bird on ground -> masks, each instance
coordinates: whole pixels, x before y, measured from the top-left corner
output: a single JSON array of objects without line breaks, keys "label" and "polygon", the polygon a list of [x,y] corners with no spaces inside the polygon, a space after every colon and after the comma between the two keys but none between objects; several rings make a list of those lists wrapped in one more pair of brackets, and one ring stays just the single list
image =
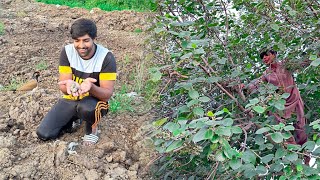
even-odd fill
[{"label": "bird on ground", "polygon": [[39,81],[38,79],[40,75],[41,74],[37,71],[33,73],[32,80],[29,81],[23,84],[21,87],[17,88],[17,91],[29,91],[35,89],[38,85],[38,81]]}]

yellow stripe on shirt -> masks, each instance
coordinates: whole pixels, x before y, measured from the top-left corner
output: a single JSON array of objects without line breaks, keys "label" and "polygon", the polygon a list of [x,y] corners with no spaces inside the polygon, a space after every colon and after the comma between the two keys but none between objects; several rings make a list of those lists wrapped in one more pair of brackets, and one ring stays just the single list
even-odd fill
[{"label": "yellow stripe on shirt", "polygon": [[70,66],[59,66],[59,73],[65,74],[72,73],[72,70]]},{"label": "yellow stripe on shirt", "polygon": [[99,79],[102,80],[116,80],[117,74],[118,73],[100,73],[99,75]]}]

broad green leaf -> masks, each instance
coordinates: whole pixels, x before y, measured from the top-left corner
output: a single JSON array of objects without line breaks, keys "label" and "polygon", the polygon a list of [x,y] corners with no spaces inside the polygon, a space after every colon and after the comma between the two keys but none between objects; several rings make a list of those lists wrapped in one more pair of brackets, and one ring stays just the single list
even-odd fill
[{"label": "broad green leaf", "polygon": [[274,145],[271,143],[267,143],[266,146],[266,148],[270,150],[274,148]]},{"label": "broad green leaf", "polygon": [[222,120],[222,125],[225,126],[231,126],[233,123],[234,122],[233,119],[229,118],[225,118],[227,119]]},{"label": "broad green leaf", "polygon": [[218,151],[217,153],[216,151],[215,158],[216,160],[221,162],[224,161],[225,161],[225,157],[222,151]]},{"label": "broad green leaf", "polygon": [[274,155],[273,154],[269,154],[261,158],[261,161],[266,164],[268,164],[274,157]]},{"label": "broad green leaf", "polygon": [[157,146],[163,143],[164,142],[166,142],[162,139],[157,139],[154,141],[154,145]]},{"label": "broad green leaf", "polygon": [[320,62],[320,58],[315,59],[314,61],[312,61],[310,65],[313,66],[319,66]]},{"label": "broad green leaf", "polygon": [[181,113],[190,112],[190,109],[186,106],[188,105],[184,105],[180,107],[179,106],[178,111]]},{"label": "broad green leaf", "polygon": [[194,52],[196,54],[205,54],[206,53],[203,48],[197,48],[199,49],[195,49]]},{"label": "broad green leaf", "polygon": [[275,102],[275,107],[279,110],[284,110],[285,108],[285,100],[283,99],[281,99]]},{"label": "broad green leaf", "polygon": [[312,155],[319,156],[320,154],[320,147],[317,147],[313,152],[312,150]]},{"label": "broad green leaf", "polygon": [[192,21],[185,21],[183,22],[172,22],[171,25],[174,26],[189,26],[195,23]]},{"label": "broad green leaf", "polygon": [[254,133],[257,134],[262,134],[271,130],[270,129],[269,127],[264,127],[259,129]]},{"label": "broad green leaf", "polygon": [[313,61],[317,59],[317,55],[315,54],[311,54],[313,55],[310,55],[309,59]]},{"label": "broad green leaf", "polygon": [[300,172],[303,170],[303,166],[300,164],[299,163],[296,167],[297,171]]},{"label": "broad green leaf", "polygon": [[288,125],[283,128],[285,131],[291,131],[295,129],[294,126],[290,125]]},{"label": "broad green leaf", "polygon": [[189,94],[189,95],[192,99],[196,99],[199,98],[200,95],[199,95],[198,91],[194,90],[190,90],[188,94]]},{"label": "broad green leaf", "polygon": [[200,117],[204,116],[204,110],[202,108],[198,107],[195,108],[191,111],[196,115],[200,116]]},{"label": "broad green leaf", "polygon": [[225,58],[220,58],[222,59],[218,59],[218,63],[224,65],[226,63],[227,59]]},{"label": "broad green leaf", "polygon": [[178,140],[180,141],[175,141],[169,145],[165,151],[165,152],[169,152],[174,150],[182,146],[184,141],[182,140]]},{"label": "broad green leaf", "polygon": [[256,167],[256,172],[259,174],[263,174],[267,173],[268,170],[266,169],[267,168],[261,165],[260,165]]},{"label": "broad green leaf", "polygon": [[183,132],[185,130],[183,129],[177,129],[172,132],[173,136],[177,136]]},{"label": "broad green leaf", "polygon": [[228,137],[232,135],[231,128],[229,127],[218,127],[215,132],[217,135],[221,135],[228,136]]},{"label": "broad green leaf", "polygon": [[243,174],[244,174],[244,175],[247,179],[251,179],[255,176],[258,175],[255,168],[253,164],[247,164],[243,166],[244,170],[245,170]]},{"label": "broad green leaf", "polygon": [[292,16],[296,16],[296,14],[297,12],[293,10],[290,10],[288,13]]},{"label": "broad green leaf", "polygon": [[183,31],[179,33],[179,37],[183,38],[186,37],[187,37],[191,35],[191,32],[187,31]]},{"label": "broad green leaf", "polygon": [[183,83],[181,84],[184,89],[190,91],[192,90],[192,83],[186,82],[188,83]]},{"label": "broad green leaf", "polygon": [[156,82],[160,80],[162,76],[162,73],[158,70],[157,70],[151,73],[151,80],[154,82]]},{"label": "broad green leaf", "polygon": [[276,24],[272,24],[269,26],[272,26],[270,27],[276,31],[280,30],[279,29],[279,26]]},{"label": "broad green leaf", "polygon": [[219,142],[219,136],[215,134],[215,135],[212,136],[211,141],[212,143],[216,143]]},{"label": "broad green leaf", "polygon": [[155,31],[154,29],[155,33],[160,34],[158,33],[163,32],[163,28],[155,28]]},{"label": "broad green leaf", "polygon": [[278,162],[275,163],[270,166],[271,173],[272,172],[280,172],[284,167],[282,163]]},{"label": "broad green leaf", "polygon": [[187,42],[189,41],[182,41],[181,44],[182,48],[186,49],[187,48],[189,43]]},{"label": "broad green leaf", "polygon": [[290,96],[290,93],[285,93],[281,95],[281,98],[286,99]]},{"label": "broad green leaf", "polygon": [[180,128],[180,125],[172,122],[168,122],[163,128],[164,129],[166,129],[170,131],[171,132],[172,132]]},{"label": "broad green leaf", "polygon": [[227,108],[223,108],[223,111],[226,113],[231,114],[229,110]]},{"label": "broad green leaf", "polygon": [[178,36],[176,35],[179,35],[179,33],[174,31],[168,31],[168,33]]},{"label": "broad green leaf", "polygon": [[163,118],[161,119],[160,119],[152,123],[153,125],[158,127],[163,125],[163,124],[167,122],[168,118]]},{"label": "broad green leaf", "polygon": [[195,99],[193,99],[187,103],[187,107],[189,107],[190,109],[191,106],[199,104],[199,100]]},{"label": "broad green leaf", "polygon": [[229,159],[232,159],[233,156],[236,156],[236,154],[239,154],[235,149],[231,148],[227,149],[225,149],[224,152],[225,156]]},{"label": "broad green leaf", "polygon": [[265,109],[264,107],[260,106],[255,106],[254,105],[253,110],[261,114],[264,113]]},{"label": "broad green leaf", "polygon": [[210,100],[210,98],[206,96],[203,96],[199,98],[199,101],[204,102],[209,102]]},{"label": "broad green leaf", "polygon": [[239,159],[233,159],[229,161],[229,163],[230,167],[234,170],[239,169],[242,165],[241,160]]},{"label": "broad green leaf", "polygon": [[287,153],[284,149],[280,147],[280,148],[277,149],[275,155],[275,159],[278,159],[284,157]]},{"label": "broad green leaf", "polygon": [[237,134],[241,134],[242,133],[242,129],[241,128],[237,126],[233,126],[231,130],[233,132],[231,133]]},{"label": "broad green leaf", "polygon": [[183,59],[181,60],[186,59],[187,59],[191,57],[193,54],[194,53],[190,52],[188,53],[187,53],[180,57],[180,59]]},{"label": "broad green leaf", "polygon": [[199,130],[193,137],[193,142],[196,143],[203,140],[208,139],[206,138],[207,128],[203,128]]},{"label": "broad green leaf", "polygon": [[246,105],[245,108],[247,108],[251,106],[256,105],[258,102],[259,104],[259,99],[257,98],[253,98],[255,99],[250,99],[249,102],[250,103]]},{"label": "broad green leaf", "polygon": [[298,154],[296,153],[290,153],[286,155],[285,158],[292,162],[297,160],[298,158]]},{"label": "broad green leaf", "polygon": [[280,131],[278,130],[282,129],[281,125],[279,124],[275,125],[273,125],[272,128],[277,131]]},{"label": "broad green leaf", "polygon": [[249,101],[251,105],[255,105],[255,104],[259,103],[259,99],[257,98],[256,98],[249,100]]},{"label": "broad green leaf", "polygon": [[211,140],[213,136],[213,130],[212,129],[208,129],[205,134],[205,138],[208,139],[210,139]]},{"label": "broad green leaf", "polygon": [[225,113],[224,111],[218,111],[214,113],[216,117],[217,116],[218,116]]},{"label": "broad green leaf", "polygon": [[271,138],[274,142],[279,143],[283,142],[283,137],[281,133],[280,132],[276,132],[271,134]]},{"label": "broad green leaf", "polygon": [[300,145],[288,144],[287,147],[288,150],[292,150],[295,151],[296,150],[300,150],[301,146]]},{"label": "broad green leaf", "polygon": [[264,144],[265,144],[265,139],[263,135],[259,134],[257,135],[256,135],[255,139],[255,143],[260,146]]},{"label": "broad green leaf", "polygon": [[247,150],[243,153],[242,158],[242,160],[247,163],[251,163],[255,164],[256,160],[256,156],[251,150]]},{"label": "broad green leaf", "polygon": [[214,113],[212,111],[208,111],[207,114],[207,116],[212,117],[214,116]]},{"label": "broad green leaf", "polygon": [[314,150],[315,146],[316,145],[314,141],[308,141],[302,145],[302,149],[303,148],[309,151],[309,152]]}]

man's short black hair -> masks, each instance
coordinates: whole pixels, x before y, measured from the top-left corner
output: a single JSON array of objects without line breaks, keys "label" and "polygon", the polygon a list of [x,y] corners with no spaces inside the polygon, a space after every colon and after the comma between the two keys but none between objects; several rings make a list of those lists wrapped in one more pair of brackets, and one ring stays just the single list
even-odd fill
[{"label": "man's short black hair", "polygon": [[97,35],[97,29],[96,24],[92,21],[88,19],[87,19],[82,18],[77,20],[72,24],[70,32],[72,39],[76,39],[87,34],[93,39],[95,39]]},{"label": "man's short black hair", "polygon": [[271,49],[268,49],[263,51],[260,53],[260,57],[262,60],[264,56],[267,55],[269,54],[267,53],[270,53],[274,55],[278,54],[276,53],[278,52]]}]

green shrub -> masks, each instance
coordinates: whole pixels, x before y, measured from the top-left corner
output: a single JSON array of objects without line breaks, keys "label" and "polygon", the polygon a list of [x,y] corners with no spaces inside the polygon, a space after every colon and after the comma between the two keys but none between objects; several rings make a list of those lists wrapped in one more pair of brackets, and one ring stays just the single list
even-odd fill
[{"label": "green shrub", "polygon": [[66,1],[62,0],[38,0],[36,1],[41,2],[49,4],[53,4],[66,5],[72,7],[80,7],[90,9],[97,7],[101,9],[106,11],[123,10],[148,11],[153,10],[155,10],[156,6],[154,2],[151,1],[153,0],[92,0],[88,1],[84,0],[70,0]]},{"label": "green shrub", "polygon": [[0,22],[0,35],[3,35],[5,31],[5,26],[3,22]]}]

